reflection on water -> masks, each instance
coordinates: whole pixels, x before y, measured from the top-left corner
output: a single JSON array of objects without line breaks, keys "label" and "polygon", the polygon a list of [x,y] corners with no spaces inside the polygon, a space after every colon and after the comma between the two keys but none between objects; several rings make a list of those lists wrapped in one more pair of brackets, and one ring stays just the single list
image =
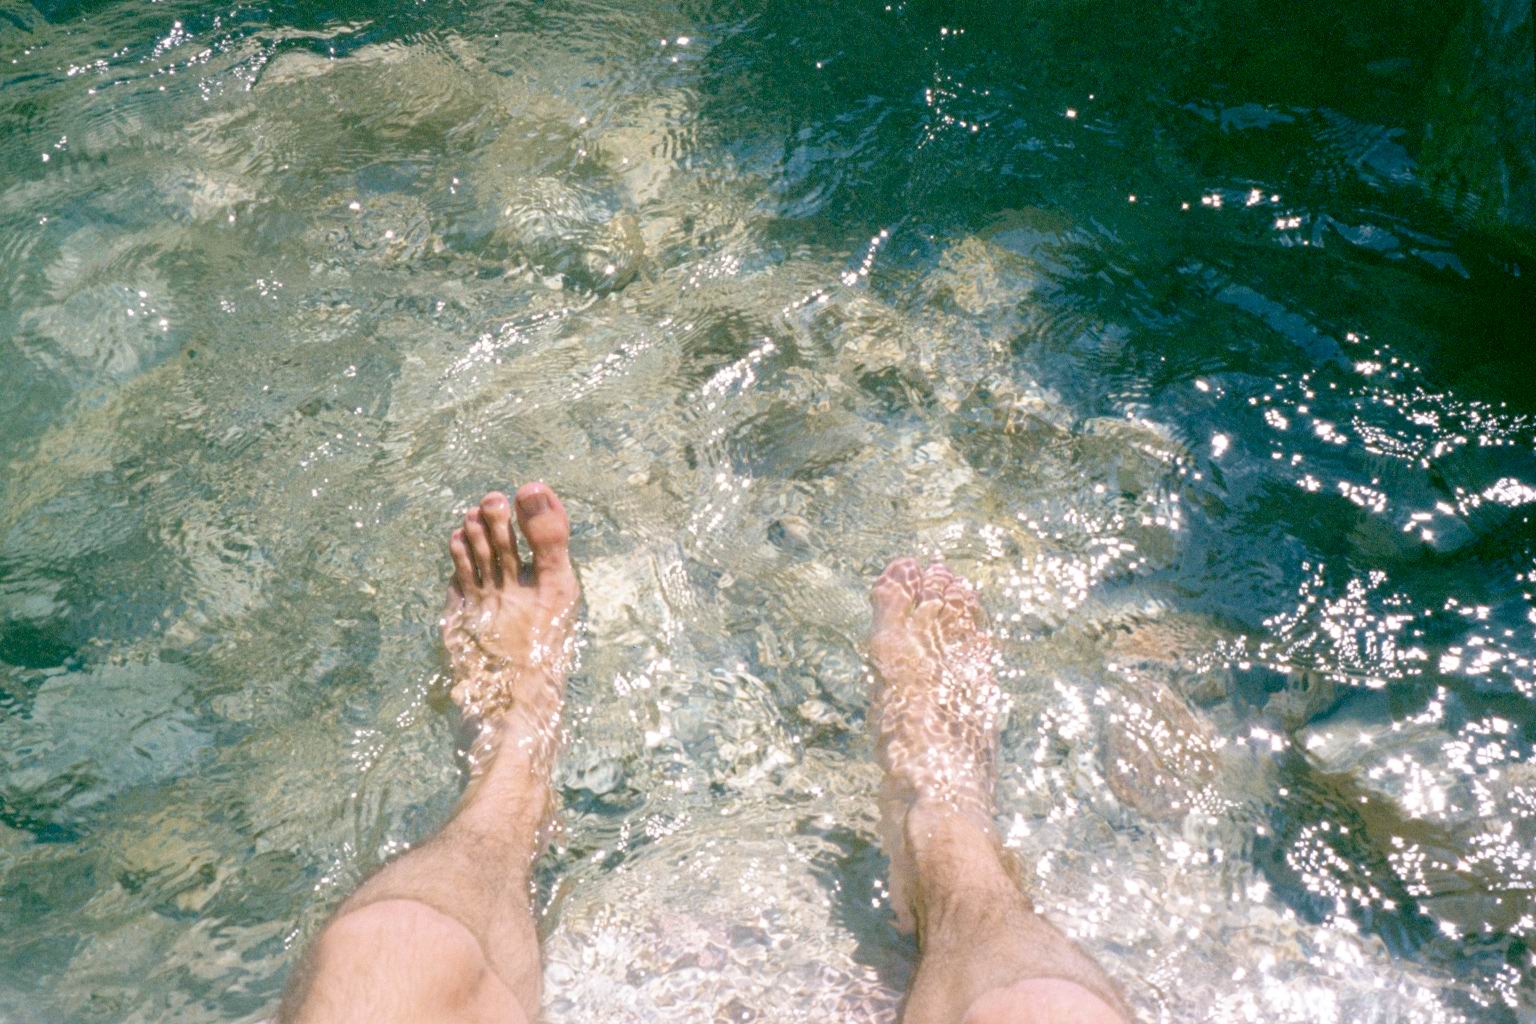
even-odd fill
[{"label": "reflection on water", "polygon": [[1212,4],[1129,28],[1107,10],[932,16],[905,3],[777,12],[743,7],[480,4],[403,10],[237,6],[215,12],[169,3],[0,7],[0,362],[8,387],[0,530],[0,1007],[13,1019],[237,1021],[268,1014],[297,950],[359,878],[439,823],[461,784],[433,632],[454,512],[488,488],[543,477],[567,496],[586,595],[587,644],[572,694],[564,832],[543,876],[551,1020],[888,1020],[915,952],[890,929],[863,718],[867,582],[895,554],[941,555],[980,584],[1007,661],[1000,822],[1044,909],[1107,964],[1147,1020],[1525,1021],[1533,1013],[1533,645],[1533,422],[1519,315],[1530,294],[1517,237],[1488,229],[1491,206],[1449,202],[1416,139],[1440,47],[1471,45],[1455,11],[1361,9],[1347,39],[1303,16],[1283,33]]}]

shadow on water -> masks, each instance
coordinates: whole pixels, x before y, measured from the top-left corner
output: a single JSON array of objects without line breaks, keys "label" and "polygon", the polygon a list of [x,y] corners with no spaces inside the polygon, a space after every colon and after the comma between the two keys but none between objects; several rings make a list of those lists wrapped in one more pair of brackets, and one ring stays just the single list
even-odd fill
[{"label": "shadow on water", "polygon": [[881,982],[891,991],[905,993],[917,961],[918,950],[914,937],[903,936],[896,931],[885,886],[889,861],[867,834],[845,827],[821,824],[811,819],[804,819],[797,826],[800,834],[817,836],[837,852],[821,855],[811,868],[834,902],[837,920],[857,941],[854,959],[876,971]]}]

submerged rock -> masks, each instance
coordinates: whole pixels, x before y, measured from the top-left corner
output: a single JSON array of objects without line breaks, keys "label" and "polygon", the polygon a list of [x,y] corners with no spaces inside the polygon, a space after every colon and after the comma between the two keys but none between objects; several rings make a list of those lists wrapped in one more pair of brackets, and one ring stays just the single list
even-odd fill
[{"label": "submerged rock", "polygon": [[941,258],[938,266],[925,282],[929,294],[934,301],[950,303],[960,312],[970,316],[995,316],[1006,313],[1014,306],[1026,299],[1035,286],[1037,271],[1029,259],[990,240],[973,236],[962,239],[947,249]]},{"label": "submerged rock", "polygon": [[[818,751],[824,763],[785,784],[794,794],[789,804],[763,799],[765,786],[714,813],[679,817],[656,807],[645,817],[643,827],[622,833],[612,845],[587,853],[566,872],[549,916],[558,922],[545,944],[546,1016],[556,1022],[767,1021],[860,1021],[893,1018],[905,978],[885,977],[869,964],[868,944],[897,941],[884,919],[878,877],[883,866],[870,841],[873,779],[859,766]],[[802,787],[809,778],[837,780],[830,785]]]},{"label": "submerged rock", "polygon": [[1503,233],[1516,228],[1518,244],[1529,254],[1536,251],[1536,83],[1532,77],[1533,35],[1531,0],[1473,0],[1443,48],[1428,99],[1428,117],[1422,154],[1424,170],[1432,185],[1453,205],[1472,214],[1482,225]]},{"label": "submerged rock", "polygon": [[188,670],[172,665],[148,663],[101,666],[87,671],[59,673],[40,686],[28,716],[0,719],[0,744],[7,753],[7,768],[0,783],[0,796],[9,817],[31,829],[70,828],[90,809],[131,787],[168,780],[192,768],[212,742],[212,736],[201,730],[189,706],[196,678]]},{"label": "submerged rock", "polygon": [[1199,704],[1211,704],[1228,696],[1232,676],[1225,655],[1241,641],[1240,634],[1205,616],[1169,610],[1155,604],[1142,604],[1124,610],[1116,609],[1095,616],[1094,629],[1101,631],[1107,644],[1106,659],[1128,671],[1157,675],[1187,700]]},{"label": "submerged rock", "polygon": [[[1337,806],[1351,811],[1350,841],[1387,865],[1388,876],[1429,920],[1432,941],[1477,934],[1526,940],[1536,932],[1536,871],[1529,854],[1536,837],[1531,810],[1536,803],[1536,768],[1519,758],[1510,723],[1494,717],[1470,722],[1455,733],[1447,731],[1432,701],[1428,712],[1395,721],[1355,720],[1339,714],[1314,723],[1296,734],[1312,772],[1306,784],[1327,791]],[[1350,885],[1355,877],[1330,858],[1319,858],[1313,871]],[[1292,859],[1305,855],[1305,842],[1343,842],[1343,837],[1314,834],[1291,837]]]},{"label": "submerged rock", "polygon": [[1132,676],[1116,701],[1104,734],[1103,756],[1105,779],[1116,798],[1150,818],[1174,821],[1193,811],[1212,813],[1221,808],[1221,800],[1213,785],[1217,771],[1215,759],[1218,744],[1211,728],[1179,696],[1161,682],[1146,676]]}]

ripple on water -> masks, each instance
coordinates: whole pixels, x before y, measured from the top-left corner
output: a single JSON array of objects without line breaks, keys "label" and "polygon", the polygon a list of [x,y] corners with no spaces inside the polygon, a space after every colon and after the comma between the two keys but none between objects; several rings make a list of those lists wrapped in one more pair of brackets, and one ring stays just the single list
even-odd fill
[{"label": "ripple on water", "polygon": [[[1505,290],[1488,256],[1423,205],[1409,138],[1357,88],[1315,108],[1241,63],[1225,91],[1118,57],[1124,30],[1074,11],[1006,44],[981,15],[946,25],[905,9],[785,15],[596,6],[398,11],[343,21],[283,7],[204,11],[179,4],[20,15],[29,38],[7,78],[0,219],[1,367],[27,389],[0,417],[9,462],[0,482],[1,998],[69,1020],[249,1019],[269,1010],[296,950],[362,876],[440,823],[460,785],[434,641],[446,529],[481,492],[542,476],[567,495],[588,611],[582,670],[571,684],[564,829],[543,876],[552,1019],[877,1019],[892,1015],[915,952],[889,928],[863,719],[867,581],[894,555],[942,556],[982,586],[1015,710],[1003,742],[1000,822],[1041,906],[1125,980],[1147,1019],[1453,1021],[1529,1013],[1530,691],[1529,415],[1451,387],[1443,357],[1466,340],[1423,313]],[[1144,27],[1178,54],[1207,54],[1215,29],[1173,13]]]}]

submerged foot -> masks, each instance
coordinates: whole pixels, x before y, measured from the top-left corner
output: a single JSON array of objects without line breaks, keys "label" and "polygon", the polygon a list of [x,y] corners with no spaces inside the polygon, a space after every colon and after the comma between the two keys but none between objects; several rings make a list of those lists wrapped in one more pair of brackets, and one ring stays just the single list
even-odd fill
[{"label": "submerged foot", "polygon": [[[513,743],[547,771],[554,756],[565,683],[573,652],[573,630],[579,587],[567,552],[571,523],[559,499],[545,483],[530,483],[519,489],[513,502],[500,492],[489,493],[465,514],[463,526],[453,532],[449,544],[454,573],[441,623],[452,672],[452,698],[481,731],[471,755],[472,769],[493,751]],[[520,553],[517,533],[521,533],[527,557]]]},{"label": "submerged foot", "polygon": [[885,773],[880,794],[882,842],[891,860],[891,895],[900,929],[910,932],[914,928],[915,866],[906,830],[914,811],[930,821],[935,816],[957,815],[991,835],[996,737],[1007,706],[992,672],[993,647],[982,625],[979,603],[972,585],[939,563],[923,569],[911,558],[893,561],[872,588],[873,626],[869,647],[875,676],[870,710],[879,762]]}]

